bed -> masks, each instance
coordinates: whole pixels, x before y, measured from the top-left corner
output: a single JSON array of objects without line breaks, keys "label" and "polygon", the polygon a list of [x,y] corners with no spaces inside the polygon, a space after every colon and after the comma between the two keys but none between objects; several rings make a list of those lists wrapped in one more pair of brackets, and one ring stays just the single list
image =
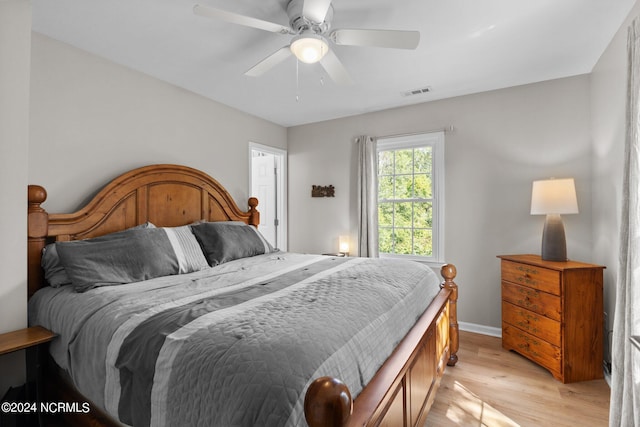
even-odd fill
[{"label": "bed", "polygon": [[[71,214],[49,214],[42,206],[46,199],[45,188],[33,184],[28,188],[28,282],[30,323],[43,325],[60,335],[51,344],[45,379],[47,401],[88,402],[92,410],[64,413],[67,425],[118,426],[206,425],[415,426],[423,425],[446,366],[457,363],[458,337],[456,268],[449,263],[441,268],[442,283],[429,268],[418,263],[286,253],[274,249],[259,236],[258,200],[250,197],[247,211],[241,210],[217,180],[200,171],[180,165],[151,165],[127,172],[107,184],[85,207]],[[51,268],[43,269],[43,252],[48,259],[56,247],[71,285],[52,286]],[[134,275],[124,279],[94,263],[97,258],[132,260]],[[201,247],[206,264],[192,252],[194,240]]]}]

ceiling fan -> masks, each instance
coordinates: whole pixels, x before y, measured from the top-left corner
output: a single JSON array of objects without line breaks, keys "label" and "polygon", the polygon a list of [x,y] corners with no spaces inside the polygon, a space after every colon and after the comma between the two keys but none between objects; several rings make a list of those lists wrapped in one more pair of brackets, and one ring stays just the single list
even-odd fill
[{"label": "ceiling fan", "polygon": [[362,29],[337,29],[330,31],[333,14],[333,7],[330,0],[291,0],[286,7],[290,26],[286,26],[239,14],[198,4],[193,9],[195,14],[236,24],[276,33],[293,35],[290,44],[282,47],[249,69],[244,75],[259,76],[286,59],[292,54],[305,63],[320,63],[332,80],[339,84],[348,84],[352,82],[351,77],[342,63],[330,47],[330,42],[336,45],[364,46],[407,49],[416,49],[421,35],[418,31]]}]

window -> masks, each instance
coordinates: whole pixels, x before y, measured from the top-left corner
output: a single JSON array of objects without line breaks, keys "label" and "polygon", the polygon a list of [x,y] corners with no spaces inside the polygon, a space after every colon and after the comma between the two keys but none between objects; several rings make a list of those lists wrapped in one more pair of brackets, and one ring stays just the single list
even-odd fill
[{"label": "window", "polygon": [[379,139],[377,144],[378,156],[378,194],[379,250],[381,256],[389,256],[415,258],[426,261],[442,262],[444,258],[444,181],[444,131],[416,135]]}]

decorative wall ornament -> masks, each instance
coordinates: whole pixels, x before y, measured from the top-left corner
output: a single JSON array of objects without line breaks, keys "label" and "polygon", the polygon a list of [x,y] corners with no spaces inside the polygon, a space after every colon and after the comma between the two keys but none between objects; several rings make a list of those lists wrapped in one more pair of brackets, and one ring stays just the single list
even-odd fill
[{"label": "decorative wall ornament", "polygon": [[326,186],[312,185],[312,189],[311,196],[314,197],[335,197],[335,189],[333,185]]}]

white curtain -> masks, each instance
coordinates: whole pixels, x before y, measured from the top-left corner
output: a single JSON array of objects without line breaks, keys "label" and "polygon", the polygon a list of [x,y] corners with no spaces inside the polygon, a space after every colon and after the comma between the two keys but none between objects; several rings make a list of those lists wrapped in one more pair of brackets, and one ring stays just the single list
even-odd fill
[{"label": "white curtain", "polygon": [[623,199],[621,225],[621,233],[618,280],[616,290],[616,302],[612,349],[612,382],[610,416],[610,427],[629,426],[640,426],[640,350],[630,343],[630,337],[640,335],[640,257],[640,207],[639,203],[640,181],[640,50],[640,22],[636,18],[629,29],[628,36],[628,73],[625,157],[623,173]]},{"label": "white curtain", "polygon": [[359,136],[356,141],[358,145],[358,216],[359,220],[358,233],[359,256],[364,257],[378,257],[378,225],[377,202],[377,160],[376,139],[369,136]]}]

